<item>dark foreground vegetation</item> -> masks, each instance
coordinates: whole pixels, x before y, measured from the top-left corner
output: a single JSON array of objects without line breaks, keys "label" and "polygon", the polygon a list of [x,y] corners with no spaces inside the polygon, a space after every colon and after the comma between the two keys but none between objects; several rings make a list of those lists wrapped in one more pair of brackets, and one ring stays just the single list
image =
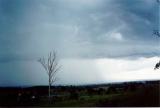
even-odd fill
[{"label": "dark foreground vegetation", "polygon": [[0,90],[0,106],[64,106],[68,107],[75,106],[87,106],[85,107],[94,106],[144,106],[142,107],[149,106],[156,106],[156,107],[160,106],[160,81],[148,81],[144,82],[132,82],[128,83],[110,84],[93,85],[79,86],[55,86],[51,88],[52,96],[49,102],[48,97],[48,87],[46,86],[25,87],[21,88],[22,87],[1,87]]}]

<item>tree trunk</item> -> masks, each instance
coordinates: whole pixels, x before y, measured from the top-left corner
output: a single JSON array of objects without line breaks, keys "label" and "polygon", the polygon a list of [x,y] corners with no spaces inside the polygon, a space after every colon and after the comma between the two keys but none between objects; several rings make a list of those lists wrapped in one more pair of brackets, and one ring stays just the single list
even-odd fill
[{"label": "tree trunk", "polygon": [[48,94],[49,100],[50,102],[51,94],[51,89],[50,91],[51,87],[51,83],[50,76],[49,77],[49,83]]},{"label": "tree trunk", "polygon": [[48,94],[49,100],[51,96],[50,92],[50,89],[51,87],[49,83],[49,85]]}]

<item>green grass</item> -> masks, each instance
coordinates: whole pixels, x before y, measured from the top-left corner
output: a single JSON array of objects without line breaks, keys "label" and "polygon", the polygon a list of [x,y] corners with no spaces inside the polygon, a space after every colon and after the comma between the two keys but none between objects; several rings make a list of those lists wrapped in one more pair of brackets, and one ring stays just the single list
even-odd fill
[{"label": "green grass", "polygon": [[[116,97],[122,95],[120,94],[108,94],[110,95],[104,94],[106,95],[97,95],[87,96],[89,95],[83,96],[79,96],[81,97],[77,100],[67,100],[59,102],[55,102],[54,104],[50,104],[49,106],[53,106],[66,107],[76,107],[76,106],[80,107],[89,106],[87,107],[91,106],[95,106],[100,102],[102,102],[107,99],[110,100]],[[46,106],[48,106],[47,103]]]},{"label": "green grass", "polygon": [[46,106],[65,107],[86,107],[86,106],[88,107],[101,106],[101,103],[110,102],[117,102],[118,100],[118,103],[121,102],[123,103],[131,100],[131,98],[136,96],[137,99],[138,97],[136,95],[140,94],[136,92],[127,92],[125,93],[110,94],[96,95],[86,95],[80,96],[78,100],[71,100],[71,99],[55,102],[54,102],[51,104],[49,104],[47,103],[42,105]]},{"label": "green grass", "polygon": [[60,100],[50,103],[47,102],[49,101],[43,98],[44,100],[37,105],[35,106],[45,106],[62,107],[89,107],[102,106],[106,106],[110,107],[110,106],[114,107],[115,106],[128,107],[132,106],[133,107],[140,106],[144,107],[151,106],[151,107],[156,106],[160,106],[160,100],[159,85],[158,87],[154,86],[156,87],[142,87],[135,90],[129,91],[118,92],[109,94],[105,94],[105,92],[102,94],[101,95],[95,94],[90,95],[86,93],[79,93],[79,99],[75,100],[73,99],[69,99],[69,97],[64,97],[64,99],[60,101]]}]

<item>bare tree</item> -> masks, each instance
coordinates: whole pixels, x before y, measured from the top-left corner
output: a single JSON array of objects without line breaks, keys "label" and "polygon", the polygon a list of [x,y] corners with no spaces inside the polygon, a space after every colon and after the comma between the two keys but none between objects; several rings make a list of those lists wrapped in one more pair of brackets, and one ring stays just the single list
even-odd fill
[{"label": "bare tree", "polygon": [[49,100],[51,96],[51,87],[54,82],[57,81],[56,73],[58,72],[61,66],[59,66],[56,53],[55,51],[51,52],[50,52],[47,58],[45,58],[43,57],[38,60],[38,63],[39,61],[44,68],[47,73],[48,77],[48,83],[49,85],[48,92]]}]

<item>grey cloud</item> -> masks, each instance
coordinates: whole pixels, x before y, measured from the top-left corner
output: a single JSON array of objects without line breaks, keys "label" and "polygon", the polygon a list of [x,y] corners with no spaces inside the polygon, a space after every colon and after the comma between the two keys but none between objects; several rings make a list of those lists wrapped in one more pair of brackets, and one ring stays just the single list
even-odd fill
[{"label": "grey cloud", "polygon": [[[34,70],[30,62],[36,61],[39,57],[47,55],[51,50],[56,50],[60,59],[73,58],[85,59],[110,58],[123,58],[128,57],[135,58],[160,56],[160,48],[159,39],[152,34],[153,29],[157,29],[158,25],[158,7],[157,3],[153,0],[85,0],[22,0],[0,0],[0,67],[4,67],[3,63],[12,67],[10,68],[15,68],[13,71],[20,73],[20,71],[25,71],[26,73],[27,69],[24,65],[30,64],[31,68],[31,72],[40,70]],[[12,70],[8,70],[7,68],[2,68],[1,71],[12,72]],[[20,65],[19,62],[24,62]],[[7,75],[6,73],[1,75]],[[32,73],[28,73],[31,75]]]},{"label": "grey cloud", "polygon": [[[62,0],[58,1],[53,0],[41,1],[34,0],[34,1],[24,1],[14,0],[17,2],[4,1],[2,0],[1,3],[1,22],[5,27],[1,27],[1,43],[4,44],[0,48],[4,51],[0,53],[9,53],[14,55],[16,53],[20,54],[25,57],[27,55],[36,57],[43,55],[47,52],[54,49],[58,50],[62,57],[76,57],[95,56],[99,53],[106,54],[102,56],[112,55],[121,56],[112,50],[116,50],[117,46],[119,52],[129,56],[131,53],[127,51],[125,46],[133,46],[138,43],[142,42],[144,47],[149,44],[156,48],[157,44],[155,42],[157,39],[152,36],[152,30],[156,24],[155,18],[156,19],[158,10],[156,2],[146,1],[142,0],[128,1],[124,0],[116,1],[117,0],[110,1],[101,0],[99,1],[95,0],[96,4],[92,3],[88,3],[84,1],[74,1],[70,0],[66,2]],[[110,34],[121,34],[121,36],[125,41],[121,42],[115,41],[115,38],[111,38]],[[139,47],[135,47],[134,49],[138,48],[136,53],[145,53]],[[107,52],[103,53],[105,48]],[[150,51],[147,52],[150,53]]]}]

